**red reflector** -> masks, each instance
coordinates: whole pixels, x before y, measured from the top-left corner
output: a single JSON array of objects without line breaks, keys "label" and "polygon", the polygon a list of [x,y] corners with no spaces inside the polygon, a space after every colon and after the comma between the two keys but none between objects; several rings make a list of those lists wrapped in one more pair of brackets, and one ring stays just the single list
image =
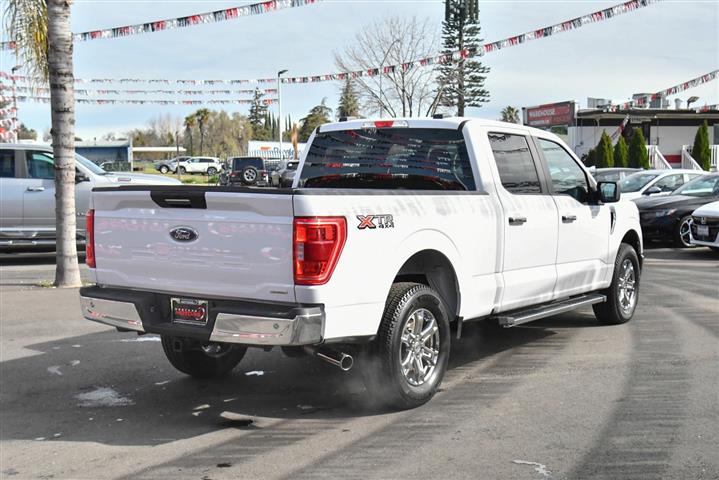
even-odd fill
[{"label": "red reflector", "polygon": [[374,124],[376,128],[390,128],[393,126],[394,122],[393,120],[384,120],[380,121],[375,121]]},{"label": "red reflector", "polygon": [[295,284],[302,285],[321,285],[328,282],[339,258],[346,239],[346,221],[344,217],[295,217],[294,222],[294,239],[293,244],[294,276]]},{"label": "red reflector", "polygon": [[86,265],[90,268],[96,268],[95,250],[94,239],[94,216],[95,212],[92,209],[87,212],[86,217],[86,261],[85,259]]}]

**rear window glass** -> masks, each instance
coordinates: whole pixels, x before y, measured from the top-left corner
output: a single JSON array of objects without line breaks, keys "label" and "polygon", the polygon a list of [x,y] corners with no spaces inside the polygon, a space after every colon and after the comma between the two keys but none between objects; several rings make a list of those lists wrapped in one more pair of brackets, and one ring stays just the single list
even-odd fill
[{"label": "rear window glass", "polygon": [[518,135],[499,133],[489,133],[489,139],[502,184],[506,190],[514,194],[541,193],[541,188],[538,175],[526,137]]},{"label": "rear window glass", "polygon": [[261,158],[234,158],[232,166],[233,170],[241,170],[249,166],[252,166],[258,169],[262,169],[263,165],[263,162]]},{"label": "rear window glass", "polygon": [[434,190],[475,190],[475,184],[463,136],[460,131],[451,129],[409,128],[389,128],[334,131],[317,134],[309,148],[301,174],[299,186],[310,188],[346,188]]}]

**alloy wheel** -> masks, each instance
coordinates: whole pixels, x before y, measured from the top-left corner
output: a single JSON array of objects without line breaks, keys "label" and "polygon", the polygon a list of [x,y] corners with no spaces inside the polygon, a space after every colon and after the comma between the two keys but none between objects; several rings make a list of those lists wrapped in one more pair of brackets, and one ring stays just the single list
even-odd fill
[{"label": "alloy wheel", "polygon": [[438,361],[440,350],[440,337],[438,323],[433,313],[424,308],[419,308],[411,313],[404,325],[401,338],[400,363],[403,375],[407,382],[413,386],[419,386],[423,384],[430,378],[434,371]]}]

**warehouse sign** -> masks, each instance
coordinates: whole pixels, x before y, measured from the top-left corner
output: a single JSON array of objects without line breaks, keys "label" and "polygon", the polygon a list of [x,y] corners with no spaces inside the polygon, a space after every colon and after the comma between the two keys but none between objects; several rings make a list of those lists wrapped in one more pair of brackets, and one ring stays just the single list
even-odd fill
[{"label": "warehouse sign", "polygon": [[575,102],[571,101],[549,104],[530,107],[523,107],[523,116],[524,124],[528,126],[537,127],[568,126],[573,123],[575,111]]},{"label": "warehouse sign", "polygon": [[[280,146],[279,142],[267,141],[248,141],[248,156],[256,156],[261,157],[264,159],[278,159],[281,157],[280,152]],[[289,141],[287,141],[282,143],[282,158],[289,159],[293,159],[295,154],[293,144]],[[298,156],[301,155],[306,145],[305,143],[298,143]]]}]

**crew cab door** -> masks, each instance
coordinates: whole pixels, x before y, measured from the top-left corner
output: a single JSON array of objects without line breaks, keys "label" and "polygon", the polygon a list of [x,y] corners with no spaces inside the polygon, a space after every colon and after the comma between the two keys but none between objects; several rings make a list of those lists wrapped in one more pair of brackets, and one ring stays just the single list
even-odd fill
[{"label": "crew cab door", "polygon": [[495,175],[496,190],[503,209],[502,227],[504,239],[501,266],[503,285],[498,311],[504,311],[551,300],[557,275],[555,266],[558,230],[558,216],[557,207],[548,189],[533,142],[520,131],[513,133],[498,131],[489,131],[488,137],[497,171]]},{"label": "crew cab door", "polygon": [[611,227],[611,206],[590,204],[590,188],[588,174],[579,164],[578,160],[561,144],[549,139],[535,138],[537,148],[542,156],[553,197],[559,213],[558,230],[558,244],[556,261],[557,279],[554,295],[557,299],[602,288],[608,272],[614,261],[608,257],[609,239]]},{"label": "crew cab door", "polygon": [[46,233],[53,236],[55,228],[55,196],[54,173],[54,161],[52,155],[45,152],[28,150],[25,153],[26,177],[23,181],[25,188],[23,194],[23,227],[28,230]]}]

